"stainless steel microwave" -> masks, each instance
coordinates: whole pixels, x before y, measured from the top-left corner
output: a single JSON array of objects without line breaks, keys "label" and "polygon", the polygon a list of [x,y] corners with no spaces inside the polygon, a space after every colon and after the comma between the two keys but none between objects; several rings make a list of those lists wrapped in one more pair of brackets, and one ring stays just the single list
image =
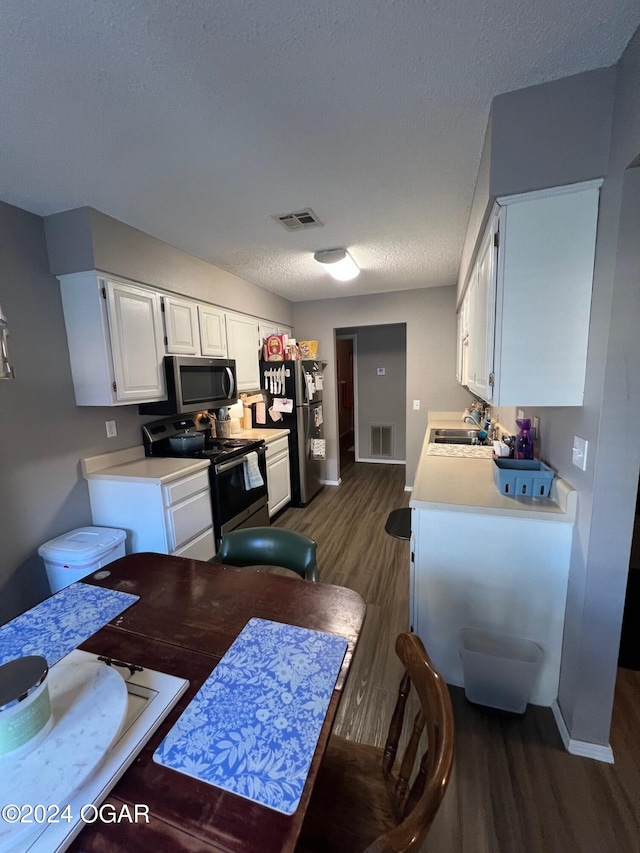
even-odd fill
[{"label": "stainless steel microwave", "polygon": [[167,394],[167,400],[142,404],[138,407],[140,414],[163,414],[167,415],[191,413],[203,410],[221,408],[237,402],[236,393],[236,360],[199,357],[166,356],[164,360]]}]

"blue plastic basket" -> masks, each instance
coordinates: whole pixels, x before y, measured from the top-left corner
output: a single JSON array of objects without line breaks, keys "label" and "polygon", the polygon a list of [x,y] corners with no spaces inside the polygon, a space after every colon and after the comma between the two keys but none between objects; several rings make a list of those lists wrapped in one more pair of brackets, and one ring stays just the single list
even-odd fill
[{"label": "blue plastic basket", "polygon": [[494,457],[494,481],[501,494],[514,497],[526,496],[531,497],[547,497],[555,474],[551,468],[539,460],[528,460]]}]

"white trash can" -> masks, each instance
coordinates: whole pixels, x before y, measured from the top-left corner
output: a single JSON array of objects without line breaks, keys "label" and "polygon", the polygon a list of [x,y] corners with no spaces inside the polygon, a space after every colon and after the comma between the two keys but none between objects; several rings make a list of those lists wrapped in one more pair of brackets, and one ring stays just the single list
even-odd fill
[{"label": "white trash can", "polygon": [[126,532],[120,529],[97,527],[84,527],[69,532],[45,543],[38,550],[39,555],[43,558],[51,591],[55,593],[74,582],[80,580],[89,574],[125,555],[125,546]]},{"label": "white trash can", "polygon": [[474,629],[466,628],[461,631],[462,646],[460,652],[463,668],[465,696],[473,703],[522,714],[526,709],[542,661],[543,651],[537,644],[527,639],[500,635]]}]

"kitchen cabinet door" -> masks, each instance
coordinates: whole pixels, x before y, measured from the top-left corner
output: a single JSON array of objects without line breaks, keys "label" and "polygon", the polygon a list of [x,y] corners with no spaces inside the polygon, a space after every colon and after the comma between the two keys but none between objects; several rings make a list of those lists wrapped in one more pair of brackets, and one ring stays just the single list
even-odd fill
[{"label": "kitchen cabinet door", "polygon": [[579,406],[583,403],[600,181],[590,182],[498,199],[470,273],[465,298],[468,320],[466,375],[462,367],[464,344],[459,340],[460,357],[459,380],[482,399],[496,406]]},{"label": "kitchen cabinet door", "polygon": [[468,336],[469,359],[467,381],[468,388],[487,402],[491,402],[493,393],[493,366],[496,281],[496,237],[498,225],[498,216],[493,216],[485,233],[478,255],[473,275],[472,287],[469,305],[470,309]]},{"label": "kitchen cabinet door", "polygon": [[163,368],[164,345],[159,293],[143,286],[104,277],[95,272],[59,276],[75,396],[77,405],[100,406],[114,406],[162,400],[165,396],[165,385]]},{"label": "kitchen cabinet door", "polygon": [[198,326],[198,312],[196,303],[171,296],[163,296],[162,300],[165,328],[166,352],[170,354],[200,355],[200,346]]},{"label": "kitchen cabinet door", "polygon": [[579,406],[583,404],[598,212],[600,180],[501,200],[496,312],[496,339],[494,405],[554,406]]},{"label": "kitchen cabinet door", "polygon": [[160,304],[160,296],[156,291],[123,283],[115,280],[106,280],[106,292],[115,378],[115,393],[118,401],[130,403],[162,399],[165,395],[165,382],[162,367],[164,352]]},{"label": "kitchen cabinet door", "polygon": [[460,306],[457,317],[457,343],[456,366],[456,378],[458,382],[463,385],[467,385],[468,381],[468,346],[469,342],[468,337],[468,294],[466,294]]},{"label": "kitchen cabinet door", "polygon": [[238,392],[246,392],[260,389],[259,362],[259,326],[258,319],[245,315],[226,313],[226,322],[228,357],[236,360],[237,388]]},{"label": "kitchen cabinet door", "polygon": [[198,308],[199,333],[200,337],[200,352],[203,356],[227,358],[227,343],[225,321],[225,312],[221,309],[213,306],[200,304]]},{"label": "kitchen cabinet door", "polygon": [[272,517],[291,501],[291,491],[290,468],[288,435],[269,442],[266,449],[269,517]]},{"label": "kitchen cabinet door", "polygon": [[260,320],[259,323],[259,333],[261,345],[265,343],[265,338],[271,335],[275,335],[280,334],[278,324],[269,322],[268,321]]}]

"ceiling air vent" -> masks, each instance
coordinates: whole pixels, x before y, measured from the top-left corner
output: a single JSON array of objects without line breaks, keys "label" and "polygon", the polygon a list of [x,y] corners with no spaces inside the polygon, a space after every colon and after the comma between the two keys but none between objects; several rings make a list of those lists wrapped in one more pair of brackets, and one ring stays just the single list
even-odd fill
[{"label": "ceiling air vent", "polygon": [[306,209],[298,212],[282,215],[271,215],[278,222],[288,231],[294,231],[316,227],[323,226],[323,224],[311,209]]}]

